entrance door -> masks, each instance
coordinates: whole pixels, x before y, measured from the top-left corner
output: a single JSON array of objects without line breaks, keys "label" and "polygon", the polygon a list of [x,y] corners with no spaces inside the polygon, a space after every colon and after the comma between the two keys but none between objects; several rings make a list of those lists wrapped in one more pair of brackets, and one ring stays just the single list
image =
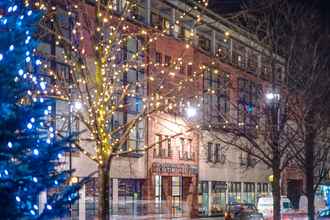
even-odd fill
[{"label": "entrance door", "polygon": [[292,205],[294,209],[298,209],[299,207],[299,202],[302,190],[303,183],[302,180],[293,180],[289,179],[287,183],[287,193],[288,197],[292,203]]},{"label": "entrance door", "polygon": [[173,217],[177,217],[182,216],[183,212],[182,207],[182,177],[177,176],[173,176],[172,179],[172,213]]}]

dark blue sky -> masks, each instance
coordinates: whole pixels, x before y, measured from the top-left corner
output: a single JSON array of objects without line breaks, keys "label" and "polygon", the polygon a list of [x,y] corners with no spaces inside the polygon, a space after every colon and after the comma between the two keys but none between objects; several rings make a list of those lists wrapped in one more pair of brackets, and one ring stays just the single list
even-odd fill
[{"label": "dark blue sky", "polygon": [[[244,1],[250,1],[248,0],[209,0],[209,5],[211,9],[221,14],[231,13],[240,10],[241,6]],[[323,21],[329,28],[330,24],[330,0],[290,0],[293,1],[304,2],[307,4],[316,5],[322,15],[323,19]],[[262,1],[268,1],[266,0],[259,0]]]}]

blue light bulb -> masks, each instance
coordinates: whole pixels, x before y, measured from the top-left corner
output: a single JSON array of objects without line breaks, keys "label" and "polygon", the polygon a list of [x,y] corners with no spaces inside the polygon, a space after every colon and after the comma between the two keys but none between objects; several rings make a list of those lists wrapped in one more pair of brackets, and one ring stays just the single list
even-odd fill
[{"label": "blue light bulb", "polygon": [[21,77],[24,73],[23,69],[20,69],[18,72],[18,73]]},{"label": "blue light bulb", "polygon": [[11,148],[12,148],[12,143],[10,142],[8,142],[8,147]]},{"label": "blue light bulb", "polygon": [[20,197],[16,196],[16,201],[19,202],[21,201]]},{"label": "blue light bulb", "polygon": [[46,82],[40,82],[40,86],[42,90],[45,90],[46,88]]},{"label": "blue light bulb", "polygon": [[13,7],[13,11],[14,13],[17,9],[17,5],[14,5]]},{"label": "blue light bulb", "polygon": [[38,156],[39,154],[39,153],[38,149],[34,149],[33,152],[34,155]]},{"label": "blue light bulb", "polygon": [[32,129],[32,124],[30,123],[28,123],[27,126],[28,129]]},{"label": "blue light bulb", "polygon": [[30,212],[33,216],[34,215],[37,213],[33,210],[30,210]]},{"label": "blue light bulb", "polygon": [[3,54],[0,53],[0,61],[3,60]]},{"label": "blue light bulb", "polygon": [[52,208],[52,206],[48,204],[47,204],[46,208],[49,210],[53,209]]},{"label": "blue light bulb", "polygon": [[9,48],[10,51],[14,50],[14,45],[11,45]]},{"label": "blue light bulb", "polygon": [[33,180],[36,184],[38,181],[39,180],[35,177],[33,177]]},{"label": "blue light bulb", "polygon": [[29,16],[33,15],[32,14],[32,10],[29,10],[27,14]]}]

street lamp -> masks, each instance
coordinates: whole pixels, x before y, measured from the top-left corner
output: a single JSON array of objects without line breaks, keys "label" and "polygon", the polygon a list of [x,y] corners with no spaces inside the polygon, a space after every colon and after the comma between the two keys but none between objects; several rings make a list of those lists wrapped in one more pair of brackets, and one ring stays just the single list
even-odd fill
[{"label": "street lamp", "polygon": [[197,109],[195,107],[189,106],[188,106],[186,110],[186,114],[188,118],[191,118],[197,115]]},{"label": "street lamp", "polygon": [[267,94],[266,92],[266,96],[265,94],[267,100],[274,103],[274,102],[278,102],[280,99],[280,94],[278,93],[272,92],[268,92]]}]

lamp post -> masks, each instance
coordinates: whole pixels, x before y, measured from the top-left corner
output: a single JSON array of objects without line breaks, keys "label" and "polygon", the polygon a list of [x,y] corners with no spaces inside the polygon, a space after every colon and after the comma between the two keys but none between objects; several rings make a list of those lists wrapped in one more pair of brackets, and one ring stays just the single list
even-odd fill
[{"label": "lamp post", "polygon": [[270,126],[270,139],[272,154],[272,172],[273,172],[271,184],[272,184],[273,198],[274,204],[273,219],[280,219],[280,206],[281,192],[280,188],[281,182],[280,184],[281,172],[281,154],[279,145],[280,131],[280,94],[273,89],[271,92],[266,93],[265,98],[266,96],[266,102],[269,108],[268,114],[268,123]]}]

